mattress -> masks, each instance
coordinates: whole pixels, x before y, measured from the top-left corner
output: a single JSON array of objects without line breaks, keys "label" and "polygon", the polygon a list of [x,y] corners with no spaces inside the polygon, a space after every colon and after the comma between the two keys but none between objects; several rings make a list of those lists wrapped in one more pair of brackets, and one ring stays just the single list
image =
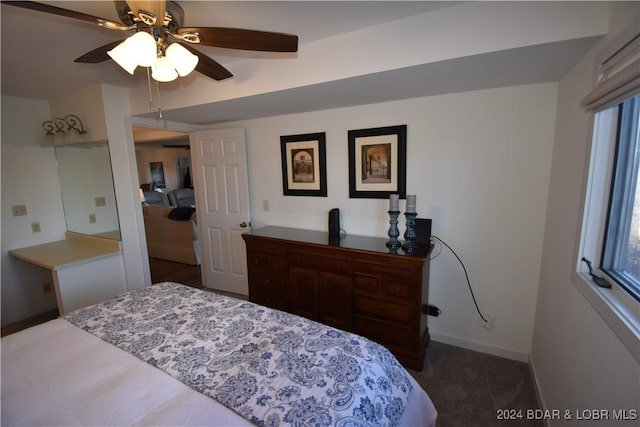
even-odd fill
[{"label": "mattress", "polygon": [[[3,338],[1,343],[2,363],[2,383],[1,396],[3,425],[205,425],[238,426],[264,424],[260,419],[252,416],[244,403],[232,409],[228,401],[218,402],[211,391],[226,385],[216,376],[202,380],[208,390],[208,395],[198,391],[198,386],[164,368],[156,352],[167,353],[170,344],[165,340],[153,350],[146,343],[143,348],[156,355],[147,360],[140,350],[118,348],[127,344],[106,342],[113,339],[113,324],[136,343],[148,342],[131,332],[149,329],[142,320],[123,330],[122,307],[128,307],[137,313],[145,309],[135,308],[128,295],[71,313],[68,319],[58,319]],[[390,424],[405,426],[435,426],[437,414],[430,399],[418,384],[407,373],[407,402],[401,417]],[[200,317],[206,312],[221,314],[220,310],[200,305],[198,295],[208,299],[214,294],[174,284],[161,284],[133,293],[141,303],[140,294],[152,299],[152,292],[165,291],[164,298],[174,298],[176,292],[189,300],[194,300]],[[265,313],[310,327],[316,332],[318,326],[313,322],[263,307],[226,297],[215,301],[228,308],[247,310],[252,313]],[[331,416],[326,425],[372,425],[361,412],[362,404],[356,400],[352,412],[356,417]],[[277,388],[269,383],[274,377],[273,370],[267,369],[265,390],[272,389],[274,396],[261,395],[262,401],[275,401],[277,392],[292,386],[281,383],[287,378],[278,378]],[[168,329],[176,331],[177,345],[198,348],[204,344],[171,325]],[[157,304],[172,313],[170,317],[180,324],[185,324],[183,299],[177,305]],[[326,387],[314,392],[313,400],[326,401],[327,391],[342,389],[328,379],[315,382]],[[299,420],[292,422],[283,416],[275,419],[279,425],[305,425]],[[324,350],[318,353],[321,358],[317,365],[329,364],[330,352]],[[220,337],[213,334],[218,328],[209,323],[210,341],[220,343]],[[379,402],[366,396],[360,400],[370,402],[373,409],[380,408]],[[222,356],[215,362],[216,374],[220,375],[220,363],[226,359]],[[272,340],[259,331],[261,345]],[[110,331],[111,339],[106,335],[101,338],[99,330]],[[262,348],[267,354],[275,355],[277,350]],[[283,331],[272,325],[266,330]],[[251,372],[251,368],[240,367],[241,371]],[[242,338],[245,349],[249,338]],[[362,391],[352,384],[351,390]],[[219,320],[234,323],[226,317]]]}]

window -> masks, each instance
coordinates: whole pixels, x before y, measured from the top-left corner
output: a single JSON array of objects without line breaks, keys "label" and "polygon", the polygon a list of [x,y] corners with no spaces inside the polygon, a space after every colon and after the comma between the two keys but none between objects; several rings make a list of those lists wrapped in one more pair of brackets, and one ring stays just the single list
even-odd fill
[{"label": "window", "polygon": [[600,261],[601,270],[610,278],[632,295],[636,300],[640,302],[640,187],[639,183],[640,147],[639,123],[640,119],[640,95],[636,95],[617,106],[618,112],[618,120],[616,146],[612,171],[608,210],[603,238],[602,257]]},{"label": "window", "polygon": [[[576,248],[576,267],[571,276],[573,283],[636,359],[640,362],[640,266],[640,144],[639,137],[640,105],[640,36],[636,25],[631,25],[607,45],[598,56],[597,84],[583,99],[581,105],[587,113],[595,113],[581,231],[579,244]],[[591,269],[583,259],[592,260],[594,277],[589,274]]]}]

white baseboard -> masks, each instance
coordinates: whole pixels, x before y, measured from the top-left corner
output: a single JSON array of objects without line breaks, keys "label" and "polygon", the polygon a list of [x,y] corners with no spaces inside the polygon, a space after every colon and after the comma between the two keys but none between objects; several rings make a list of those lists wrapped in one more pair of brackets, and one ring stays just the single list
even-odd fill
[{"label": "white baseboard", "polygon": [[[543,397],[540,391],[540,387],[539,386],[534,364],[530,356],[529,361],[529,367],[532,379],[532,381],[536,395],[537,403],[538,401],[539,408],[543,409],[547,408]],[[545,427],[550,427],[550,421],[544,418],[543,423]]]},{"label": "white baseboard", "polygon": [[505,358],[522,362],[529,363],[529,354],[502,348],[460,338],[452,336],[435,333],[430,333],[430,338],[435,341],[471,350],[493,355]]}]

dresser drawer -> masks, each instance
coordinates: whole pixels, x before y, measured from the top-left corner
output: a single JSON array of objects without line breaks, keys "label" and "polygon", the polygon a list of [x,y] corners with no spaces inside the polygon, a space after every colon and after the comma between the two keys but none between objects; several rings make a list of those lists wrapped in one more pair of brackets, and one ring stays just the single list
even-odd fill
[{"label": "dresser drawer", "polygon": [[391,280],[384,280],[382,286],[382,291],[385,295],[398,298],[407,299],[411,299],[415,294],[417,287],[415,283],[411,283],[395,281]]},{"label": "dresser drawer", "polygon": [[373,293],[379,293],[381,288],[381,279],[379,276],[375,276],[360,274],[355,273],[354,276],[354,290],[359,291],[363,291]]},{"label": "dresser drawer", "polygon": [[416,297],[417,287],[416,283],[403,282],[382,277],[357,273],[354,273],[354,291],[362,293],[373,294],[379,296],[388,296],[393,298],[406,300],[408,303]]},{"label": "dresser drawer", "polygon": [[386,346],[390,345],[394,345],[406,348],[411,348],[415,346],[415,339],[411,330],[403,329],[399,327],[374,320],[358,316],[355,316],[354,321],[354,329],[355,333],[365,336]]},{"label": "dresser drawer", "polygon": [[287,245],[276,241],[259,239],[251,236],[252,235],[244,235],[244,239],[246,243],[247,251],[251,252],[255,251],[266,252],[270,254],[286,256],[287,252]]},{"label": "dresser drawer", "polygon": [[392,265],[380,264],[365,261],[355,260],[353,266],[354,273],[360,273],[379,276],[392,281],[415,281],[420,279],[421,268],[417,267],[413,264],[396,262]]},{"label": "dresser drawer", "polygon": [[289,257],[289,262],[291,266],[303,267],[320,271],[347,275],[351,275],[351,261],[347,258],[343,258],[324,256],[309,252],[303,252],[291,251]]},{"label": "dresser drawer", "polygon": [[247,256],[248,267],[249,271],[256,270],[254,271],[276,272],[286,274],[288,270],[288,262],[286,257],[260,252],[249,252]]},{"label": "dresser drawer", "polygon": [[289,300],[287,294],[276,294],[265,292],[255,292],[251,291],[250,294],[249,301],[257,304],[276,309],[284,311],[289,311],[290,309]]},{"label": "dresser drawer", "polygon": [[411,319],[412,310],[410,306],[386,301],[380,299],[359,295],[355,295],[355,304],[356,314],[366,315],[372,317],[394,321],[404,325],[408,325]]},{"label": "dresser drawer", "polygon": [[255,274],[249,273],[248,282],[250,291],[271,292],[280,293],[284,294],[288,292],[288,288],[287,283],[288,283],[287,276],[283,274],[271,273],[263,273]]}]

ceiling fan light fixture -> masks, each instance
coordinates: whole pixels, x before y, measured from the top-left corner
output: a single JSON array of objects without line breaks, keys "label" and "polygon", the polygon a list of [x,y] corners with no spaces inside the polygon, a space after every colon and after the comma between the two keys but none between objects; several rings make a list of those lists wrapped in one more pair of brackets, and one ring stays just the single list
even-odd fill
[{"label": "ceiling fan light fixture", "polygon": [[[112,30],[123,31],[135,30],[135,34],[123,41],[113,41],[90,51],[77,58],[74,62],[91,64],[100,63],[111,57],[128,73],[133,74],[136,66],[152,67],[159,57],[164,57],[166,50],[169,46],[166,40],[170,38],[180,40],[179,44],[194,55],[173,60],[173,70],[162,72],[164,61],[160,61],[155,68],[158,79],[170,80],[174,74],[184,76],[195,70],[208,77],[217,81],[233,77],[232,73],[209,56],[189,45],[195,44],[220,48],[270,52],[296,52],[298,47],[298,39],[297,35],[237,28],[215,27],[183,27],[184,9],[174,0],[138,0],[116,1],[116,10],[122,24],[95,16],[72,10],[34,1],[10,1],[2,0],[2,4],[87,22]],[[171,50],[182,50],[177,47]]]},{"label": "ceiling fan light fixture", "polygon": [[107,51],[107,54],[120,66],[130,74],[133,75],[134,71],[138,64],[136,58],[132,56],[125,45],[126,41],[121,43],[111,50]]},{"label": "ceiling fan light fixture", "polygon": [[157,57],[157,47],[155,38],[149,33],[140,30],[125,40],[126,48],[128,50],[131,57],[136,59],[138,65],[144,67],[152,66],[155,62]]},{"label": "ceiling fan light fixture", "polygon": [[167,57],[159,57],[152,66],[152,78],[160,82],[169,82],[175,80],[178,76],[178,74],[171,62]]},{"label": "ceiling fan light fixture", "polygon": [[181,45],[177,43],[173,43],[166,49],[165,53],[166,57],[177,72],[180,77],[186,76],[193,71],[199,62],[199,58]]}]

